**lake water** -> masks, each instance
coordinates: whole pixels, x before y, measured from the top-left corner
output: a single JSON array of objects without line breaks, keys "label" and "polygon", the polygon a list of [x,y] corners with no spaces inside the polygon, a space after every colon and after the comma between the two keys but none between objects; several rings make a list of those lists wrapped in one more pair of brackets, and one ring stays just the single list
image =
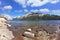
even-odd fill
[{"label": "lake water", "polygon": [[51,33],[52,32],[59,30],[60,30],[59,27],[60,29],[60,20],[12,20],[7,22],[12,25],[12,29],[15,29],[13,30],[17,29],[17,30],[21,28],[19,27],[34,27],[32,28],[39,27],[43,26],[41,27]]},{"label": "lake water", "polygon": [[29,25],[27,26],[32,25],[36,25],[40,26],[40,24],[43,25],[48,25],[59,26],[60,24],[60,20],[12,20],[7,22],[13,26],[20,26]]},{"label": "lake water", "polygon": [[55,24],[60,23],[60,20],[11,20],[7,22],[10,23],[18,23],[16,24],[20,23],[24,23],[22,24],[27,23],[28,24],[29,23],[36,24],[34,23],[38,24],[47,23],[57,23]]}]

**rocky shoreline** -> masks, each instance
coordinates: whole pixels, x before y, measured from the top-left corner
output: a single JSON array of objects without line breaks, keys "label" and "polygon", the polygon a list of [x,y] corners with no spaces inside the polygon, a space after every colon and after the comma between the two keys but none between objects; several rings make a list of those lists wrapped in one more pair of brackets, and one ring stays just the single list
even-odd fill
[{"label": "rocky shoreline", "polygon": [[[15,26],[7,23],[5,22],[8,21],[3,18],[0,18],[0,40],[59,40],[60,31],[58,30],[60,30],[59,27],[55,26],[57,25],[49,24],[32,24],[21,26],[21,27],[18,25]],[[15,27],[12,27],[13,26]]]},{"label": "rocky shoreline", "polygon": [[0,18],[0,40],[12,40],[14,37],[12,31],[11,31],[7,28],[12,26],[11,25],[6,23],[7,20],[3,19],[5,18]]},{"label": "rocky shoreline", "polygon": [[[17,24],[17,28],[13,27],[15,28],[11,27],[13,28],[9,28],[13,33],[15,38],[12,40],[57,40],[58,39],[59,31],[59,27],[58,27],[55,25],[49,24],[51,25],[47,24],[43,24],[45,25],[41,24],[40,25],[38,24],[34,24],[36,25],[30,24],[32,25],[27,25],[19,27]],[[47,29],[46,30],[46,28],[47,28]]]}]

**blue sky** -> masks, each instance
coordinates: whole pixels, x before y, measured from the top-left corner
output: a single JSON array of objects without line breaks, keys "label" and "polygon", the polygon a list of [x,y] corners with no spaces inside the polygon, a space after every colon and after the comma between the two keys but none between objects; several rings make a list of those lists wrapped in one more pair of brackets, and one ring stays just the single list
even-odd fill
[{"label": "blue sky", "polygon": [[33,11],[34,12],[41,12],[45,14],[49,14],[60,15],[60,6],[59,8],[60,4],[60,0],[0,0],[0,14],[9,14],[11,16],[17,16],[25,14],[27,12]]}]

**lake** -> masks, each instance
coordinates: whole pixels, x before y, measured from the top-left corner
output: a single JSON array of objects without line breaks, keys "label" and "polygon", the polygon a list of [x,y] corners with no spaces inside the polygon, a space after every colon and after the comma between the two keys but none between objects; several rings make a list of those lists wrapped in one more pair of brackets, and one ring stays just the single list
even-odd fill
[{"label": "lake", "polygon": [[42,27],[43,29],[48,30],[51,32],[55,31],[60,30],[60,20],[12,20],[7,22],[13,26],[10,28],[15,29],[20,29],[22,27],[33,27],[33,29],[38,27]]},{"label": "lake", "polygon": [[[55,32],[60,30],[59,26],[60,28],[60,20],[11,20],[6,23],[8,23],[12,25],[13,26],[9,29],[14,33],[12,34],[16,37],[15,38],[14,40],[17,39],[21,39],[22,40],[21,34],[22,35],[24,31],[22,30],[26,29],[25,30],[28,28],[32,28],[32,31],[33,29],[35,33],[37,29],[38,30],[41,30],[42,29],[48,33],[55,33]],[[23,27],[24,29],[22,29]],[[42,27],[42,28],[41,29],[41,27]],[[20,35],[19,36],[19,34],[20,34]]]},{"label": "lake", "polygon": [[60,20],[11,20],[7,22],[9,23],[13,23],[20,24],[18,23],[23,24],[42,24],[51,23],[56,24],[54,23],[59,24],[60,24]]}]

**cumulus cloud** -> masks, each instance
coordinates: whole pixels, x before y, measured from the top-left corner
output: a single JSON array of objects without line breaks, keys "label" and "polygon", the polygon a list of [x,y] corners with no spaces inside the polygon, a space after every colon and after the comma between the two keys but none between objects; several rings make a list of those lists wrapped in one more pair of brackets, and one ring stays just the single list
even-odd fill
[{"label": "cumulus cloud", "polygon": [[5,7],[4,5],[3,10],[11,10],[12,8],[12,6],[10,5],[6,6]]},{"label": "cumulus cloud", "polygon": [[59,0],[50,0],[50,3],[54,4],[59,2]]},{"label": "cumulus cloud", "polygon": [[60,15],[60,10],[52,10],[52,12],[58,14],[59,13]]},{"label": "cumulus cloud", "polygon": [[25,9],[26,5],[26,0],[15,0],[17,3],[22,4],[22,5]]},{"label": "cumulus cloud", "polygon": [[51,10],[51,13],[49,14],[60,15],[60,10]]},{"label": "cumulus cloud", "polygon": [[26,12],[28,12],[28,10],[26,9],[23,10]]},{"label": "cumulus cloud", "polygon": [[46,8],[42,9],[40,9],[30,10],[30,12],[50,12],[50,10]]},{"label": "cumulus cloud", "polygon": [[15,0],[16,2],[20,4],[24,7],[28,6],[35,7],[42,6],[48,3],[50,3],[54,4],[60,1],[58,0]]},{"label": "cumulus cloud", "polygon": [[50,10],[46,8],[42,9],[39,10],[42,12],[50,12]]},{"label": "cumulus cloud", "polygon": [[40,10],[37,9],[35,10],[30,10],[30,12],[38,12]]},{"label": "cumulus cloud", "polygon": [[46,14],[51,14],[60,15],[60,10],[50,10],[46,8],[45,8],[43,9],[42,9],[30,10],[30,12],[40,12]]},{"label": "cumulus cloud", "polygon": [[44,4],[48,3],[48,0],[42,0],[44,1],[38,0],[31,0],[27,1],[28,4],[31,4],[32,7],[36,6],[35,7],[44,5]]}]

